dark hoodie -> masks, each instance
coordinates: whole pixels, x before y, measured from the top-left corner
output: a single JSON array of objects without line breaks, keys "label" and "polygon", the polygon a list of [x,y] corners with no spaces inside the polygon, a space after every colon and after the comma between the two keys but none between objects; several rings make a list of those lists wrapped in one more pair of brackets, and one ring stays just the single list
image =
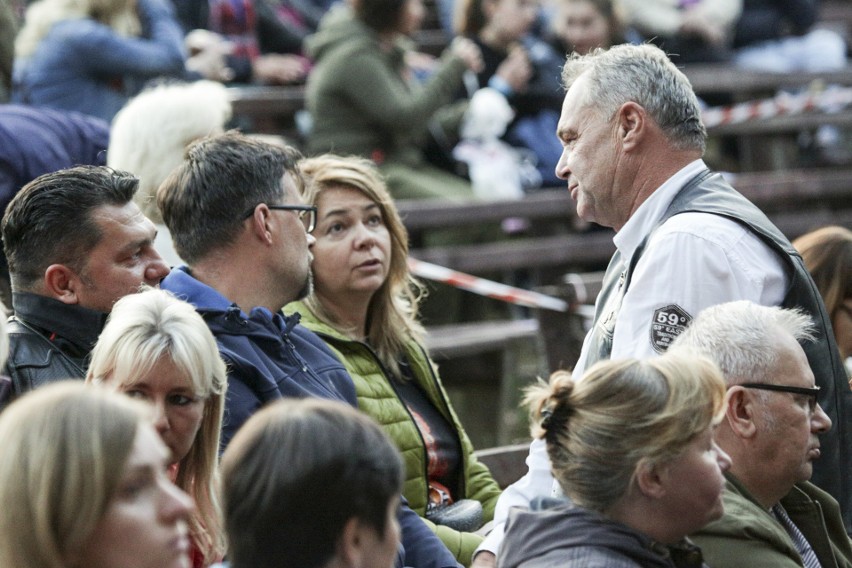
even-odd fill
[{"label": "dark hoodie", "polygon": [[510,514],[506,528],[506,535],[498,556],[498,568],[565,568],[569,567],[596,568],[704,568],[700,550],[690,543],[667,547],[624,525],[584,508],[562,501],[546,500],[543,505],[533,502],[533,510],[515,509]]}]

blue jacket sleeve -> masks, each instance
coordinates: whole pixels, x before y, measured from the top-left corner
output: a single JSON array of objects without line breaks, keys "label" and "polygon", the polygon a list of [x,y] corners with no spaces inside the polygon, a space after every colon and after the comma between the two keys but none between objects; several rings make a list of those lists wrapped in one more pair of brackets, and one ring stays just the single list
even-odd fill
[{"label": "blue jacket sleeve", "polygon": [[400,525],[402,537],[402,543],[405,550],[404,559],[404,566],[414,568],[461,568],[454,557],[446,547],[415,512],[409,506],[403,496],[398,515],[398,520]]},{"label": "blue jacket sleeve", "polygon": [[150,77],[161,75],[184,76],[185,54],[183,44],[183,31],[174,16],[172,5],[163,0],[139,0],[138,9],[145,33],[145,37],[125,37],[119,35],[109,27],[93,22],[88,22],[88,30],[68,37],[69,49],[73,49],[83,60],[90,71],[95,73],[136,75]]}]

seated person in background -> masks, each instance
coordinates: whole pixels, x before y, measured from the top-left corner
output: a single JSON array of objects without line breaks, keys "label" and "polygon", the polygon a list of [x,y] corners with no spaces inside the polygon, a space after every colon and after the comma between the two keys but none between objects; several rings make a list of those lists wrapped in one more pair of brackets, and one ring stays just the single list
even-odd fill
[{"label": "seated person in background", "polygon": [[306,104],[313,121],[307,149],[313,154],[328,152],[357,155],[371,159],[380,167],[394,198],[438,198],[460,200],[474,197],[468,180],[430,164],[424,154],[431,131],[446,133],[448,138],[456,136],[467,101],[450,105],[462,87],[463,75],[469,70],[478,71],[482,64],[479,49],[469,40],[457,37],[446,51],[430,77],[423,84],[416,81],[405,59],[410,53],[404,41],[419,28],[424,15],[422,0],[356,0],[353,7],[342,5],[330,11],[324,19],[319,32],[307,41],[307,53],[316,63],[307,84]]},{"label": "seated person in background", "polygon": [[652,568],[701,568],[701,551],[687,540],[686,536],[722,515],[723,474],[731,465],[729,458],[713,441],[713,431],[721,416],[725,394],[724,382],[716,366],[706,359],[689,355],[668,354],[644,362],[633,359],[607,361],[596,364],[578,381],[568,371],[556,371],[548,384],[530,388],[527,399],[531,409],[535,436],[545,439],[555,478],[570,501],[546,499],[536,511],[512,510],[497,565],[503,568],[522,568],[610,566]]},{"label": "seated person in background", "polygon": [[38,0],[27,8],[25,21],[16,40],[15,55],[13,102],[77,111],[110,121],[127,100],[141,90],[145,81],[160,76],[183,77],[187,75],[182,30],[174,15],[173,6],[166,0],[83,0],[74,2],[67,0]]},{"label": "seated person in background", "polygon": [[209,135],[221,133],[233,114],[227,90],[223,85],[209,81],[197,81],[192,83],[159,85],[143,92],[131,100],[116,116],[111,126],[107,164],[112,168],[130,172],[139,178],[139,188],[134,197],[134,201],[142,211],[157,227],[156,248],[171,266],[180,264],[180,259],[175,251],[169,234],[156,203],[156,190],[172,170],[181,163],[186,148],[191,142]]},{"label": "seated person in background", "polygon": [[845,530],[838,503],[827,493],[808,482],[813,470],[812,462],[820,457],[819,435],[831,429],[832,422],[817,402],[818,388],[804,352],[799,343],[813,340],[815,329],[809,317],[798,311],[757,305],[746,301],[716,305],[702,311],[673,344],[670,353],[685,351],[709,357],[720,366],[728,387],[723,420],[714,433],[719,446],[731,456],[732,464],[725,476],[724,515],[691,536],[703,550],[708,564],[715,568],[781,568],[810,567],[835,568],[852,566],[852,546]]},{"label": "seated person in background", "polygon": [[222,464],[225,519],[231,549],[229,553],[232,568],[392,568],[399,553],[400,534],[395,515],[399,506],[403,472],[401,458],[384,432],[370,419],[348,405],[327,400],[307,399],[279,401],[261,410],[246,423],[223,455]]},{"label": "seated person in background", "polygon": [[[818,19],[820,2],[813,0],[743,0],[743,10],[736,27],[733,62],[738,66],[749,70],[782,73],[811,72],[823,72],[842,69],[846,64],[847,47],[844,38],[834,31],[822,28],[812,29]],[[798,141],[805,154],[818,162],[830,165],[849,162],[850,155],[840,126],[827,122],[813,131],[800,133]],[[826,109],[837,112],[841,106]]]},{"label": "seated person in background", "polygon": [[803,235],[793,241],[793,245],[799,252],[819,291],[826,306],[826,310],[831,319],[832,327],[841,357],[845,362],[851,377],[850,357],[852,357],[852,231],[844,227],[836,226],[828,226]]},{"label": "seated person in background", "polygon": [[134,176],[104,167],[82,166],[43,175],[21,189],[8,206],[2,221],[2,236],[11,274],[14,315],[9,318],[10,354],[4,371],[12,380],[15,395],[51,382],[68,378],[84,379],[91,351],[115,302],[123,296],[136,292],[142,284],[156,286],[169,270],[153,246],[156,229],[132,201],[138,182]]},{"label": "seated person in background", "polygon": [[330,8],[342,0],[271,0],[272,5],[281,20],[287,22],[291,30],[304,39],[309,35],[316,32],[322,18]]},{"label": "seated person in background", "polygon": [[[302,160],[299,167],[306,179],[305,202],[318,208],[312,262],[314,290],[303,302],[288,304],[284,312],[299,312],[302,325],[317,333],[333,349],[353,379],[360,409],[382,424],[406,460],[406,479],[403,493],[416,513],[438,524],[428,523],[461,563],[467,565],[481,537],[470,533],[491,520],[500,489],[485,465],[479,462],[438,376],[436,368],[422,345],[423,330],[417,319],[420,287],[408,271],[408,236],[395,205],[374,165],[369,160],[328,155]],[[451,528],[441,521],[452,513],[446,506],[463,499],[477,502],[479,514],[466,516]]]},{"label": "seated person in background", "polygon": [[278,85],[303,82],[309,70],[309,62],[301,56],[303,35],[296,32],[279,19],[268,0],[174,0],[175,9],[182,26],[188,33],[187,38],[191,39],[198,30],[206,30],[228,42],[231,48],[226,58],[226,66],[229,73],[225,80],[242,83],[274,84]]},{"label": "seated person in background", "polygon": [[516,115],[504,138],[514,146],[527,149],[534,154],[537,168],[542,178],[542,184],[552,186],[560,182],[554,171],[561,153],[561,147],[554,135],[564,94],[560,84],[559,70],[564,61],[564,53],[556,53],[543,41],[530,33],[539,13],[538,0],[460,0],[459,16],[456,26],[458,34],[472,39],[482,52],[484,66],[477,74],[478,87],[491,87],[501,92],[515,110]]},{"label": "seated person in background", "polygon": [[151,425],[146,407],[121,395],[88,387],[80,382],[64,382],[33,392],[14,403],[0,415],[0,497],[0,566],[20,568],[44,568],[50,566],[76,568],[188,568],[188,521],[193,509],[192,499],[172,483],[167,477],[168,451]]},{"label": "seated person in background", "polygon": [[652,42],[662,48],[676,64],[702,62],[721,62],[729,60],[733,29],[741,13],[743,0],[621,0],[626,16],[626,23],[637,30],[645,40]]},{"label": "seated person in background", "polygon": [[563,56],[573,51],[583,55],[587,54],[595,48],[606,48],[626,42],[628,33],[625,26],[623,10],[617,0],[557,0],[555,12],[550,22],[549,39],[555,50]]},{"label": "seated person in background", "polygon": [[218,467],[219,445],[226,386],[226,370],[215,341],[207,326],[192,306],[161,290],[150,289],[124,297],[116,303],[93,351],[86,380],[150,403],[153,408],[152,419],[155,427],[169,451],[169,477],[195,500],[196,512],[189,518],[192,568],[202,568],[222,559],[225,552],[225,539],[219,503]]},{"label": "seated person in background", "polygon": [[[4,211],[12,198],[23,186],[41,175],[77,165],[103,165],[110,135],[108,123],[100,119],[77,113],[20,105],[0,105],[0,211]],[[7,306],[12,306],[8,267],[5,255],[0,252],[0,297]]]},{"label": "seated person in background", "polygon": [[753,70],[786,73],[798,71],[826,71],[842,68],[846,62],[846,47],[844,39],[838,33],[825,29],[811,29],[817,21],[820,2],[813,0],[743,0],[742,13],[736,24],[733,44],[735,51],[733,60],[736,65]]}]

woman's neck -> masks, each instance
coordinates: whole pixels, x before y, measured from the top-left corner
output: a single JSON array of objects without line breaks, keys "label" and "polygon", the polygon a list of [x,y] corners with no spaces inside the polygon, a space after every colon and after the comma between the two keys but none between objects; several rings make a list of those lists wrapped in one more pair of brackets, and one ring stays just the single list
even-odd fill
[{"label": "woman's neck", "polygon": [[339,331],[351,339],[362,340],[366,337],[366,320],[371,296],[366,297],[360,296],[356,297],[332,298],[324,296],[319,292],[315,291],[316,298],[330,317]]},{"label": "woman's neck", "polygon": [[635,501],[631,503],[623,502],[614,506],[608,513],[609,517],[647,536],[654,541],[667,545],[679,543],[685,536],[677,523],[661,514],[655,507],[639,506]]}]

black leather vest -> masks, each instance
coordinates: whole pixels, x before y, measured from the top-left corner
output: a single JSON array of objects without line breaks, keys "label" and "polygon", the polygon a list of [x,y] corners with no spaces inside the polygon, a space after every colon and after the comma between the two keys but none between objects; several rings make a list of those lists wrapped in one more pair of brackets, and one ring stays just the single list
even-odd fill
[{"label": "black leather vest", "polygon": [[[704,171],[686,184],[673,200],[655,229],[674,215],[689,212],[711,213],[728,218],[745,226],[775,251],[786,265],[791,281],[781,306],[785,308],[799,308],[812,317],[816,325],[817,339],[803,346],[820,390],[820,404],[833,422],[832,430],[821,437],[821,458],[815,461],[812,482],[839,500],[847,532],[852,531],[852,428],[852,394],[834,337],[829,316],[817,289],[800,256],[788,240],[757,207],[736,191],[718,174]],[[586,369],[598,360],[609,358],[617,313],[620,308],[620,301],[630,284],[631,277],[653,230],[637,248],[626,269],[622,271],[623,261],[617,251],[610,263],[596,307],[595,322],[591,331]]]}]

